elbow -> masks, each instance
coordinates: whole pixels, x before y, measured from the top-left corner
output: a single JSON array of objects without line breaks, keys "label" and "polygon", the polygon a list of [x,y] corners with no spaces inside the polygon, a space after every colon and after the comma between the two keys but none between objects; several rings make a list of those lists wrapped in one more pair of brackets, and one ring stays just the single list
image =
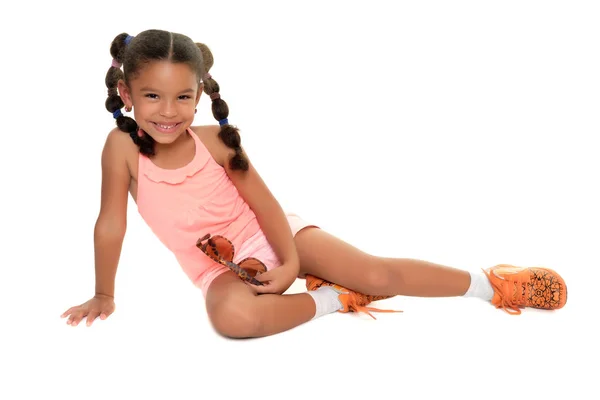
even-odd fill
[{"label": "elbow", "polygon": [[126,228],[126,221],[125,219],[101,217],[97,219],[95,226],[94,233],[96,237],[102,237],[121,238],[121,239],[125,236]]}]

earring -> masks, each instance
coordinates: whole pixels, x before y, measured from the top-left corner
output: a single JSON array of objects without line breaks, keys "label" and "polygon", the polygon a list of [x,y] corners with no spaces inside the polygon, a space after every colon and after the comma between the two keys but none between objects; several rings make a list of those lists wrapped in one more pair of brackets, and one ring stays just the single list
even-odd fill
[{"label": "earring", "polygon": [[138,135],[141,139],[142,136],[143,138],[144,132],[141,128],[139,129],[138,130]]},{"label": "earring", "polygon": [[126,106],[125,108],[126,112],[131,112],[132,108],[132,106]]}]

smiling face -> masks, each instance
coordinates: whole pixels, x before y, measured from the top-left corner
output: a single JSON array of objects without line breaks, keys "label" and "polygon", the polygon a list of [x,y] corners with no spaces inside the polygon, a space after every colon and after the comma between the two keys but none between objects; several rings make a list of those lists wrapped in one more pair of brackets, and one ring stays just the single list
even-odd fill
[{"label": "smiling face", "polygon": [[198,79],[195,73],[187,63],[173,63],[169,61],[154,61],[146,65],[136,73],[129,83],[129,87],[121,80],[118,84],[119,92],[126,105],[133,106],[134,118],[138,125],[159,144],[172,144],[193,122],[196,108],[202,92],[202,86],[198,84]]}]

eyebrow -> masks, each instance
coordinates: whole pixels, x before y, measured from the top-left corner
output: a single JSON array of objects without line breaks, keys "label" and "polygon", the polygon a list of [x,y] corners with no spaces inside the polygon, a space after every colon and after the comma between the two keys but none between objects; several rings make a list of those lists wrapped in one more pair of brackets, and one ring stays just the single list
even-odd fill
[{"label": "eyebrow", "polygon": [[[140,91],[153,92],[159,92],[159,90],[154,89],[150,87],[144,87],[140,89]],[[193,88],[189,88],[179,92],[182,93],[193,93],[194,91],[194,89]]]}]

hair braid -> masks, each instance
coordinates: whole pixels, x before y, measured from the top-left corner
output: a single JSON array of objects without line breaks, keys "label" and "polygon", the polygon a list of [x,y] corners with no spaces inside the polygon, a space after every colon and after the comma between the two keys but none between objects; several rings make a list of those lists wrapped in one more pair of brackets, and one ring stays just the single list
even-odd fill
[{"label": "hair braid", "polygon": [[150,155],[154,155],[154,140],[148,135],[144,133],[143,137],[138,136],[138,126],[135,120],[130,117],[122,115],[121,110],[125,104],[118,93],[117,86],[120,79],[124,79],[124,74],[120,67],[123,62],[124,54],[127,46],[126,39],[131,37],[126,33],[121,33],[115,37],[110,47],[110,53],[113,58],[113,63],[108,70],[105,79],[105,83],[108,90],[108,97],[105,102],[105,107],[115,117],[117,126],[121,131],[129,133],[134,143],[139,146],[141,154]]},{"label": "hair braid", "polygon": [[221,127],[219,134],[220,139],[229,147],[235,150],[235,156],[229,161],[230,167],[234,170],[240,169],[244,171],[248,171],[249,164],[241,146],[241,139],[239,133],[239,129],[229,124],[227,119],[229,114],[229,109],[227,104],[221,97],[219,92],[220,88],[219,84],[212,78],[209,72],[214,62],[212,54],[208,47],[204,44],[200,43],[195,43],[202,52],[205,73],[203,77],[204,87],[204,92],[209,95],[212,101],[211,109],[214,117],[219,123]]}]

